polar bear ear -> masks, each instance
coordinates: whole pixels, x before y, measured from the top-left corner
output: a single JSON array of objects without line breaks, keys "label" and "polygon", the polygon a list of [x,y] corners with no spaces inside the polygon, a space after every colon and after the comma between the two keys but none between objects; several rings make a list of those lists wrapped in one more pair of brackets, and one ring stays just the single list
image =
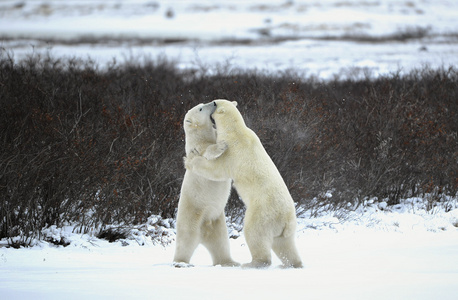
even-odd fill
[{"label": "polar bear ear", "polygon": [[231,103],[232,103],[236,108],[238,104],[237,101],[232,101]]}]

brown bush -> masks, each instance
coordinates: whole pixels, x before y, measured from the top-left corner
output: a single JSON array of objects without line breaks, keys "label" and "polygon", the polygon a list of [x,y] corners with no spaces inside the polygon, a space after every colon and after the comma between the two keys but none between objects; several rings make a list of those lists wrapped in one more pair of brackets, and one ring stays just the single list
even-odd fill
[{"label": "brown bush", "polygon": [[[295,200],[306,207],[331,203],[337,207],[360,203],[368,197],[388,198],[392,205],[404,197],[434,192],[439,200],[445,194],[455,195],[457,190],[457,121],[458,77],[455,68],[436,70],[422,69],[403,76],[395,74],[375,79],[322,81],[312,78],[301,78],[293,74],[261,74],[247,72],[225,71],[215,75],[199,75],[178,71],[172,63],[162,60],[106,66],[103,70],[90,61],[64,60],[35,56],[19,63],[3,55],[0,59],[0,198],[0,238],[18,235],[36,236],[43,227],[68,223],[75,224],[80,231],[108,224],[136,224],[144,222],[152,214],[174,217],[183,173],[184,138],[182,119],[187,110],[198,103],[223,98],[237,101],[248,126],[257,133],[283,176]],[[238,215],[244,211],[234,191],[228,206],[228,214],[238,220]],[[327,191],[332,191],[332,197],[322,195]]]}]

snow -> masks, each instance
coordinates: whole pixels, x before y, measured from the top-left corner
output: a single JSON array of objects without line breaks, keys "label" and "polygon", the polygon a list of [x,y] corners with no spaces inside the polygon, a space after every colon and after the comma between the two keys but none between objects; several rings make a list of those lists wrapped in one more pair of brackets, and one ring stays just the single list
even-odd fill
[{"label": "snow", "polygon": [[[154,58],[164,56],[177,62],[180,68],[202,70],[213,72],[219,68],[282,72],[292,69],[305,74],[327,79],[361,70],[374,76],[400,71],[405,72],[425,66],[434,68],[456,66],[458,62],[458,2],[443,0],[403,1],[390,0],[376,1],[345,1],[329,0],[325,1],[285,0],[228,1],[216,2],[208,0],[178,1],[155,0],[125,1],[49,1],[1,1],[0,7],[0,45],[6,53],[13,53],[18,60],[30,55],[51,53],[55,57],[90,57],[103,66],[115,60],[121,63],[132,57],[143,56]],[[390,37],[403,34],[419,36],[408,40],[390,40]]]},{"label": "snow", "polygon": [[[173,233],[168,244],[161,246],[144,236],[144,244],[139,242],[138,236],[111,243],[88,234],[72,234],[72,227],[50,229],[45,234],[56,238],[65,237],[71,244],[65,247],[39,241],[35,247],[16,249],[0,247],[0,296],[4,299],[83,299],[128,298],[142,297],[156,299],[282,299],[286,297],[293,299],[305,298],[310,299],[455,299],[458,291],[458,199],[452,197],[446,202],[449,209],[437,206],[434,212],[424,210],[424,199],[411,198],[396,206],[387,206],[385,202],[370,201],[354,211],[304,211],[298,220],[297,240],[298,248],[305,265],[304,269],[281,269],[279,259],[273,255],[273,265],[266,269],[257,270],[211,266],[211,257],[201,245],[196,251],[191,262],[195,267],[175,269],[172,265],[175,243]],[[242,233],[239,238],[230,240],[232,257],[242,263],[250,261],[250,254]]]}]

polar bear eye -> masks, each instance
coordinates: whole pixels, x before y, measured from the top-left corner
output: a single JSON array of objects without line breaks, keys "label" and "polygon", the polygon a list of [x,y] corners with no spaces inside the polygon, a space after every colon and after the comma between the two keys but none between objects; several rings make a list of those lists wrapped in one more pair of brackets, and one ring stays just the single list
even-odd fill
[{"label": "polar bear eye", "polygon": [[202,108],[200,108],[199,111],[202,111]]}]

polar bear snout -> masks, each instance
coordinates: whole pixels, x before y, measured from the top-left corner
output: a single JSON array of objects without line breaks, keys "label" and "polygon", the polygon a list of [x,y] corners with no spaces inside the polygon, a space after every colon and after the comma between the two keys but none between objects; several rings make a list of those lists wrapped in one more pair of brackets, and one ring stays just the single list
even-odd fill
[{"label": "polar bear snout", "polygon": [[215,111],[217,107],[216,103],[212,102],[209,103],[205,104],[204,104],[201,106],[199,111],[207,113],[210,115],[212,115]]}]

